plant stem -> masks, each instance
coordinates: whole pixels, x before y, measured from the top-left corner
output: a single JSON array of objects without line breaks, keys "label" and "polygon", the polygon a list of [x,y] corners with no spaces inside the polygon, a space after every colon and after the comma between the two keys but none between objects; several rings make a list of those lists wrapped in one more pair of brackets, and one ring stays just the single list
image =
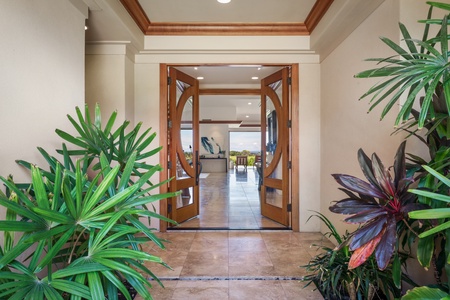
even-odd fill
[{"label": "plant stem", "polygon": [[86,229],[87,228],[83,228],[83,229],[79,235],[78,236],[72,248],[70,255],[69,254],[68,264],[70,264],[75,250],[77,248],[76,246],[78,243],[80,238],[83,234]]},{"label": "plant stem", "polygon": [[410,226],[406,220],[407,219],[402,219],[402,220],[411,232],[417,237],[420,235]]}]

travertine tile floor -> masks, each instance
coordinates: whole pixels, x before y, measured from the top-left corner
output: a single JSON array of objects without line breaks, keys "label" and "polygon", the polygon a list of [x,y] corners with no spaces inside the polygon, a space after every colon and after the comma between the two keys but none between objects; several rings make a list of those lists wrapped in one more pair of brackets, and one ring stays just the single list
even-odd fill
[{"label": "travertine tile floor", "polygon": [[286,227],[261,215],[259,194],[258,187],[258,175],[256,171],[253,167],[249,166],[245,172],[241,167],[239,170],[231,169],[226,173],[205,173],[200,179],[200,215],[181,224],[176,228],[183,229],[187,228],[202,229],[208,228],[235,229],[265,229],[284,228]]},{"label": "travertine tile floor", "polygon": [[161,280],[166,288],[162,288],[154,281],[151,292],[154,299],[212,299],[216,300],[231,299],[323,299],[318,291],[313,291],[313,287],[303,288],[305,284],[299,280],[306,273],[304,269],[299,267],[307,263],[319,250],[311,244],[331,244],[328,240],[319,233],[296,233],[288,231],[228,231],[182,231],[163,233],[157,235],[167,241],[165,250],[161,250],[153,244],[144,245],[147,252],[161,257],[173,270],[168,269],[158,264],[147,265]]},{"label": "travertine tile floor", "polygon": [[[200,184],[200,215],[182,224],[175,230],[157,235],[168,241],[164,251],[151,244],[145,245],[145,251],[160,257],[173,269],[169,269],[157,264],[147,265],[162,282],[166,288],[160,287],[155,281],[151,290],[152,298],[159,300],[181,299],[185,300],[194,299],[218,300],[265,299],[322,299],[321,295],[311,287],[303,288],[305,284],[299,279],[306,274],[305,269],[300,267],[308,262],[312,256],[317,254],[318,247],[311,247],[312,244],[332,244],[319,233],[294,233],[277,223],[261,216],[259,196],[257,185],[258,176],[255,170],[249,167],[247,172],[231,170],[227,173],[217,173],[203,174]],[[210,230],[219,228],[228,230]],[[189,228],[196,230],[185,230]]]}]

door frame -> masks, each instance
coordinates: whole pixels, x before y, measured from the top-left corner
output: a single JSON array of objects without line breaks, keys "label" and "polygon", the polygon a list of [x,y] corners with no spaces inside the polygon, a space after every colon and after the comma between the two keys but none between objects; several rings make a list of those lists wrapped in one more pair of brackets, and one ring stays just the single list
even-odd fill
[{"label": "door frame", "polygon": [[[299,164],[299,73],[299,64],[276,64],[260,63],[260,65],[267,66],[291,67],[291,91],[290,95],[291,99],[289,117],[291,121],[291,139],[290,143],[291,163],[292,167],[291,174],[290,202],[292,206],[291,218],[290,222],[292,231],[296,232],[300,231],[299,218],[300,213],[299,208],[300,203],[299,194]],[[168,178],[168,149],[167,145],[168,115],[168,71],[168,67],[195,66],[228,66],[237,64],[175,64],[161,63],[159,75],[160,79],[160,83],[159,87],[160,93],[159,110],[160,108],[159,137],[159,141],[162,148],[159,153],[160,157],[159,162],[163,169],[159,175],[159,180],[162,181]],[[163,199],[159,201],[159,210],[161,215],[168,216],[167,207],[167,199]],[[166,221],[160,220],[160,232],[167,232],[168,225]],[[160,193],[168,193],[168,185],[166,184],[160,187]],[[237,63],[243,65],[247,65],[244,63]]]}]

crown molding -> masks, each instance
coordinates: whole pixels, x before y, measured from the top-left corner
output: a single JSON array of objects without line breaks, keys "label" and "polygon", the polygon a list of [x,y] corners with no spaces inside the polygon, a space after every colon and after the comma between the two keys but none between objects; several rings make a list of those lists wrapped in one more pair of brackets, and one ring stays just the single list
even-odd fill
[{"label": "crown molding", "polygon": [[334,0],[317,0],[304,22],[280,23],[174,23],[160,22],[152,23],[144,11],[138,0],[119,0],[131,16],[142,32],[146,35],[219,35],[219,36],[226,35],[234,36],[235,35],[247,36],[252,35],[266,35],[303,36],[310,35],[312,31],[323,17]]}]

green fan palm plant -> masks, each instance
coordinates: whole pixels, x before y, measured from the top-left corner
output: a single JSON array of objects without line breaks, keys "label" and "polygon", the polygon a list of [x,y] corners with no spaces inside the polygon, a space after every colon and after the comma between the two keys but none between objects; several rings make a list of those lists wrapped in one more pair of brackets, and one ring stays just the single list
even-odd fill
[{"label": "green fan palm plant", "polygon": [[[413,39],[405,26],[400,23],[400,28],[406,47],[397,44],[388,38],[382,37],[381,40],[394,51],[395,55],[385,58],[378,58],[368,59],[368,61],[374,61],[384,65],[383,66],[358,73],[355,77],[360,78],[385,78],[370,89],[360,98],[371,96],[371,105],[370,110],[389,98],[381,114],[381,119],[390,111],[394,104],[399,102],[402,95],[406,95],[406,99],[398,113],[395,123],[397,125],[408,120],[415,102],[423,90],[425,94],[420,111],[417,118],[417,124],[419,129],[423,127],[428,116],[435,119],[435,113],[432,103],[433,96],[437,88],[441,85],[445,96],[446,112],[448,116],[450,112],[450,84],[448,35],[447,31],[448,17],[446,16],[442,19],[432,19],[432,10],[434,6],[450,11],[450,5],[436,2],[427,2],[430,6],[428,18],[422,22],[426,24],[422,40]],[[435,37],[429,39],[429,29],[432,24],[440,24],[440,30]]]},{"label": "green fan palm plant", "polygon": [[[155,136],[148,131],[138,137],[139,125],[128,133],[124,133],[127,121],[111,134],[116,112],[111,116],[105,128],[101,128],[100,110],[97,105],[94,122],[90,121],[89,111],[86,106],[86,115],[83,119],[78,112],[79,124],[72,122],[80,136],[74,137],[57,129],[59,135],[72,144],[83,149],[69,150],[63,143],[61,162],[42,148],[38,148],[49,165],[49,171],[24,161],[17,162],[31,170],[31,184],[15,184],[11,178],[0,178],[7,188],[7,195],[0,193],[0,205],[7,209],[6,220],[0,221],[0,230],[4,232],[4,245],[0,249],[0,298],[19,299],[117,299],[120,293],[127,299],[131,299],[128,285],[146,299],[151,299],[149,278],[160,282],[150,269],[151,263],[166,264],[159,258],[143,251],[141,245],[150,242],[164,249],[163,241],[156,236],[143,219],[157,218],[173,222],[147,207],[160,199],[172,197],[174,193],[158,194],[157,188],[168,181],[152,184],[150,180],[162,169],[159,165],[153,166],[142,160],[156,153],[159,149],[145,151]],[[91,179],[88,175],[91,169],[95,171]]]},{"label": "green fan palm plant", "polygon": [[[449,271],[448,253],[450,237],[450,231],[447,223],[448,219],[448,204],[442,195],[448,195],[450,191],[450,185],[443,184],[445,176],[438,177],[436,170],[444,174],[448,174],[450,170],[450,87],[449,36],[448,31],[449,15],[439,18],[433,18],[433,9],[438,8],[450,12],[450,4],[429,1],[430,6],[426,20],[419,21],[425,24],[423,35],[421,39],[413,39],[404,25],[400,23],[400,29],[404,42],[404,47],[386,38],[382,38],[383,42],[394,51],[394,55],[386,58],[368,59],[380,63],[378,68],[359,73],[354,77],[363,78],[380,78],[380,82],[376,84],[364,94],[361,98],[371,97],[369,111],[385,102],[381,117],[382,119],[403,96],[403,102],[396,117],[395,126],[402,126],[396,131],[407,131],[409,135],[417,137],[428,146],[430,156],[429,160],[410,154],[411,164],[406,165],[409,176],[414,176],[417,183],[417,189],[409,191],[417,195],[418,202],[429,208],[408,213],[411,219],[418,218],[420,226],[415,228],[420,238],[417,246],[418,260],[423,267],[436,266],[436,279],[440,289],[425,287],[415,288],[406,295],[403,299],[435,299],[448,298],[448,284],[440,284],[440,276],[443,269]],[[435,26],[438,30],[434,37],[430,37],[431,28]],[[416,110],[414,108],[415,104],[420,104],[420,109]],[[434,176],[440,179],[438,182]]]},{"label": "green fan palm plant", "polygon": [[[438,204],[431,209],[421,210],[408,213],[410,217],[416,219],[420,219],[428,222],[423,225],[427,229],[419,235],[420,241],[419,240],[418,260],[421,265],[428,268],[434,255],[438,251],[435,246],[435,241],[441,240],[440,255],[442,262],[439,267],[445,271],[448,282],[439,284],[439,288],[423,287],[413,290],[403,298],[406,299],[414,299],[427,297],[427,299],[441,299],[445,297],[449,298],[450,276],[450,209],[449,205],[450,201],[450,197],[446,191],[443,195],[438,185],[443,185],[450,189],[450,181],[446,176],[427,166],[423,166],[430,174],[438,179],[440,183],[436,185],[437,192],[421,189],[413,189],[409,192],[431,199]],[[438,271],[441,272],[440,268]]]}]

